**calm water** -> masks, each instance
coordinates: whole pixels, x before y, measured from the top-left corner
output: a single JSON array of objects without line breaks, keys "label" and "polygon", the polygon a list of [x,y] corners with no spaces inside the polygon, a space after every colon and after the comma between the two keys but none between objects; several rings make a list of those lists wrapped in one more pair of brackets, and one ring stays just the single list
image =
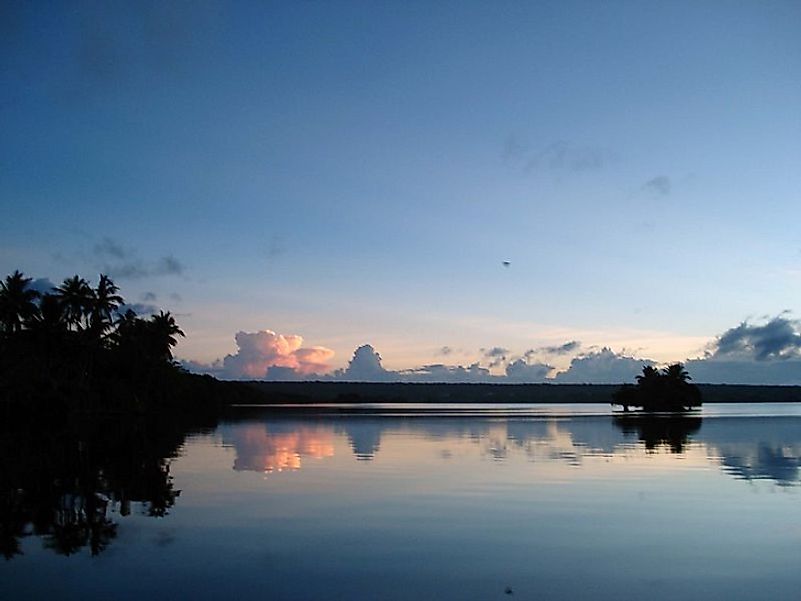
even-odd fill
[{"label": "calm water", "polygon": [[801,583],[801,406],[714,405],[690,419],[621,420],[610,415],[607,406],[419,407],[410,412],[389,404],[366,411],[364,407],[323,407],[295,415],[248,408],[204,429],[188,432],[166,427],[90,426],[63,434],[50,428],[5,438],[1,505],[4,561],[0,560],[0,598],[217,598],[236,595],[272,599],[744,599],[796,599]]}]

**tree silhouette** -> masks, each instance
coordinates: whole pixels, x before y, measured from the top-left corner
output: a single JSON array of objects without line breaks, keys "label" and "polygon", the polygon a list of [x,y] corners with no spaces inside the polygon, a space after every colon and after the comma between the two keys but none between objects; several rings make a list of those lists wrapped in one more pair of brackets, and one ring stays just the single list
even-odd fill
[{"label": "tree silhouette", "polygon": [[636,377],[637,382],[636,386],[626,384],[616,391],[613,397],[612,405],[621,405],[626,412],[630,407],[638,407],[647,412],[677,412],[686,411],[701,405],[701,396],[698,387],[690,383],[691,378],[682,363],[674,363],[660,371],[649,365],[644,366],[642,375]]},{"label": "tree silhouette", "polygon": [[38,292],[30,288],[31,278],[27,278],[17,269],[13,274],[6,277],[4,281],[0,282],[0,323],[5,333],[12,333],[20,331],[25,323],[31,320],[38,310],[36,300],[39,296]]},{"label": "tree silhouette", "polygon": [[102,411],[205,410],[216,412],[222,403],[223,396],[258,397],[258,393],[251,388],[230,383],[223,385],[211,377],[189,374],[174,362],[172,352],[183,332],[170,312],[161,311],[144,320],[129,309],[120,314],[124,301],[116,285],[108,275],[100,274],[96,289],[85,279],[77,275],[67,278],[52,292],[41,295],[30,287],[31,279],[16,271],[0,282],[0,410],[43,411],[61,413]]},{"label": "tree silhouette", "polygon": [[56,288],[56,293],[61,302],[64,307],[67,322],[73,329],[81,329],[87,320],[92,308],[94,295],[91,287],[86,280],[76,275],[71,278],[65,279],[61,285]]},{"label": "tree silhouette", "polygon": [[91,296],[89,308],[89,326],[94,336],[98,338],[103,336],[113,325],[113,316],[116,310],[123,302],[123,298],[116,293],[120,290],[108,276],[101,274],[96,288]]},{"label": "tree silhouette", "polygon": [[160,311],[159,314],[151,316],[150,321],[150,328],[152,339],[153,350],[155,355],[168,361],[172,360],[172,347],[176,346],[178,342],[176,336],[185,336],[183,332],[178,326],[170,312],[166,312]]}]

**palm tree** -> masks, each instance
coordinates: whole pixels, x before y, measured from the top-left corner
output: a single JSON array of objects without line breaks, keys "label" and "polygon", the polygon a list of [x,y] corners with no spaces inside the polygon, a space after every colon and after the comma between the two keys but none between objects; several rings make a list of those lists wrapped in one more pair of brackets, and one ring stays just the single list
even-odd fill
[{"label": "palm tree", "polygon": [[35,300],[39,297],[39,293],[29,287],[32,278],[27,278],[17,269],[13,274],[6,277],[4,281],[0,281],[0,324],[5,332],[10,333],[17,332],[22,329],[24,323],[28,322],[37,314],[38,308]]},{"label": "palm tree", "polygon": [[176,323],[174,318],[169,311],[160,311],[158,315],[152,315],[149,321],[150,329],[153,338],[151,339],[152,347],[157,357],[172,361],[171,347],[177,346],[178,341],[176,336],[186,336]]},{"label": "palm tree", "polygon": [[682,363],[674,363],[663,369],[663,375],[672,381],[686,383],[692,379]]},{"label": "palm tree", "polygon": [[123,298],[116,293],[120,290],[107,275],[101,274],[98,284],[92,295],[89,317],[90,329],[99,337],[103,335],[112,325],[112,317],[115,311],[123,302]]},{"label": "palm tree", "polygon": [[53,294],[45,293],[40,299],[37,313],[32,318],[29,323],[29,328],[42,332],[49,335],[55,335],[66,330],[68,325],[64,307],[61,303],[59,297]]},{"label": "palm tree", "polygon": [[56,293],[64,307],[67,323],[76,329],[81,329],[83,321],[88,321],[88,315],[92,308],[94,293],[88,282],[84,279],[76,275],[71,278],[65,279],[61,285],[56,288]]},{"label": "palm tree", "polygon": [[651,384],[657,381],[660,375],[658,370],[652,366],[648,365],[644,365],[642,369],[642,375],[635,376],[639,385],[644,386]]}]

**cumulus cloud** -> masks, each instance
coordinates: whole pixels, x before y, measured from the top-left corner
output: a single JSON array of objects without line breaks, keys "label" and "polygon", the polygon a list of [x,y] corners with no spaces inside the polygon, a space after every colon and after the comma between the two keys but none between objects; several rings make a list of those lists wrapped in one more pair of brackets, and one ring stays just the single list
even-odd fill
[{"label": "cumulus cloud", "polygon": [[801,385],[801,322],[781,313],[762,324],[753,324],[746,321],[724,332],[713,341],[710,350],[704,358],[688,361],[686,367],[696,381],[708,383],[794,385]]},{"label": "cumulus cloud", "polygon": [[558,373],[555,378],[556,383],[608,383],[613,384],[630,382],[641,372],[644,365],[654,365],[653,361],[631,357],[614,351],[606,346],[600,350],[583,354],[572,359],[568,370]]},{"label": "cumulus cloud", "polygon": [[321,346],[303,347],[303,337],[295,335],[284,335],[268,330],[255,332],[239,332],[234,336],[238,348],[236,353],[227,355],[221,360],[206,364],[190,361],[182,361],[183,366],[191,371],[206,373],[227,379],[309,379],[330,369],[329,361],[334,357],[334,351]]},{"label": "cumulus cloud", "polygon": [[520,358],[508,364],[505,371],[506,377],[509,381],[521,383],[526,382],[540,382],[546,380],[554,369],[553,367],[547,364],[538,362],[530,363],[524,358]]},{"label": "cumulus cloud", "polygon": [[386,370],[381,363],[381,357],[371,344],[365,344],[356,349],[353,356],[346,369],[336,371],[334,375],[335,378],[348,381],[386,381],[396,379],[397,373]]},{"label": "cumulus cloud", "polygon": [[250,378],[264,378],[269,368],[275,367],[292,368],[297,374],[306,376],[329,370],[328,361],[335,355],[332,350],[319,346],[303,348],[303,337],[295,335],[282,335],[269,330],[256,332],[239,332],[234,336],[238,349],[236,353],[227,355],[223,360],[223,371],[226,376],[233,379]]},{"label": "cumulus cloud", "polygon": [[662,175],[653,178],[647,181],[643,185],[643,189],[656,195],[663,196],[669,195],[672,189],[671,181],[669,177]]},{"label": "cumulus cloud", "polygon": [[[481,349],[482,361],[466,365],[429,364],[402,370],[388,370],[382,364],[382,357],[372,345],[365,344],[357,348],[347,366],[332,373],[328,364],[334,352],[323,347],[302,347],[302,337],[280,335],[270,331],[252,333],[239,332],[236,337],[238,352],[208,365],[184,361],[185,368],[228,378],[260,378],[285,381],[317,379],[374,382],[441,382],[534,383],[539,382],[616,384],[633,382],[644,366],[658,366],[654,360],[635,356],[625,350],[618,352],[608,347],[591,347],[571,359],[569,367],[560,372],[547,360],[547,356],[563,356],[579,351],[581,342],[573,340],[557,345],[534,348],[515,358],[506,347],[498,346]],[[684,362],[695,382],[704,383],[799,385],[801,381],[801,322],[782,314],[760,324],[744,322],[716,337],[705,357]],[[505,363],[504,375],[493,375],[489,369]],[[447,355],[454,352],[450,347],[442,347],[438,354]]]},{"label": "cumulus cloud", "polygon": [[711,359],[750,360],[763,361],[776,359],[781,360],[801,357],[801,333],[798,328],[801,322],[789,318],[784,315],[780,315],[770,319],[767,323],[760,325],[751,324],[745,321],[735,327],[728,330],[716,339]]}]

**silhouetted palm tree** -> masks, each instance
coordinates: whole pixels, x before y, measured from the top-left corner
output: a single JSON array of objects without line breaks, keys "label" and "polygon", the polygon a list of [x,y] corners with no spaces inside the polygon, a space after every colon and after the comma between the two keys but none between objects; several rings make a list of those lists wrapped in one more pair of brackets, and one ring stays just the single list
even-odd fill
[{"label": "silhouetted palm tree", "polygon": [[35,301],[39,297],[39,293],[29,287],[32,278],[27,278],[17,269],[13,274],[6,277],[4,281],[0,282],[0,324],[5,332],[13,333],[22,329],[24,323],[31,320],[39,309]]},{"label": "silhouetted palm tree", "polygon": [[151,316],[149,321],[152,337],[151,341],[153,349],[157,357],[172,360],[171,348],[177,345],[177,340],[176,336],[185,336],[183,332],[178,326],[170,312],[159,311],[159,314]]},{"label": "silhouetted palm tree", "polygon": [[40,297],[38,311],[27,324],[30,329],[49,335],[53,336],[67,329],[67,320],[64,307],[57,296],[53,294],[46,293]]},{"label": "silhouetted palm tree", "polygon": [[81,329],[83,321],[87,321],[94,302],[94,293],[88,282],[84,279],[76,275],[71,278],[65,279],[61,285],[56,288],[56,293],[64,307],[67,323],[76,329]]},{"label": "silhouetted palm tree", "polygon": [[123,302],[123,298],[116,293],[120,290],[108,276],[101,274],[98,284],[92,295],[89,317],[90,330],[99,338],[113,326],[113,315],[115,311]]},{"label": "silhouetted palm tree", "polygon": [[648,365],[644,365],[642,369],[642,375],[635,376],[639,385],[648,385],[657,381],[660,375],[658,370],[652,366]]},{"label": "silhouetted palm tree", "polygon": [[692,379],[682,363],[674,363],[663,369],[663,375],[672,381],[686,383]]}]

